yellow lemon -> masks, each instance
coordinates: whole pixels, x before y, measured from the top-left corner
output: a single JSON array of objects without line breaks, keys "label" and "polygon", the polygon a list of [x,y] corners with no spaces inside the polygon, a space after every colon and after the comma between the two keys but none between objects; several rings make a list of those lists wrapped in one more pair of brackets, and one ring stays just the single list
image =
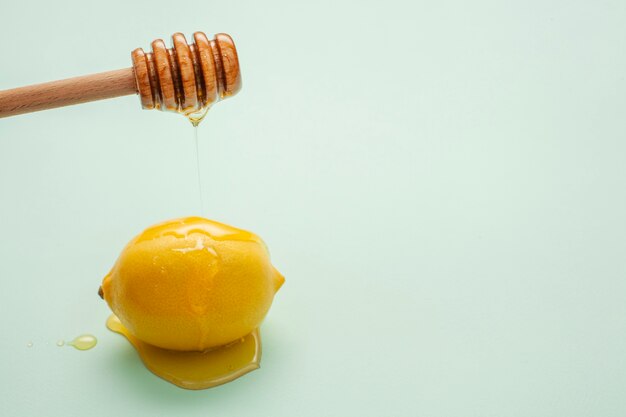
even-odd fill
[{"label": "yellow lemon", "polygon": [[203,350],[223,345],[243,337],[259,326],[271,306],[274,295],[284,282],[284,278],[271,264],[267,247],[259,237],[252,233],[199,217],[187,217],[152,226],[136,237],[125,247],[111,271],[103,280],[100,293],[125,327],[137,338],[149,344],[167,349],[188,351]]}]

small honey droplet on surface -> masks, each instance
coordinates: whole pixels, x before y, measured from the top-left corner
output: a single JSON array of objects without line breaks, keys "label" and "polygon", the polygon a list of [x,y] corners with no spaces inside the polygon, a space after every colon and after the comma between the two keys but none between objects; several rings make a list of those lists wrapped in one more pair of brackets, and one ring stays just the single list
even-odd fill
[{"label": "small honey droplet on surface", "polygon": [[61,340],[58,340],[56,343],[57,346],[61,347],[65,345],[65,341]]},{"label": "small honey droplet on surface", "polygon": [[97,342],[97,338],[95,336],[86,334],[87,335],[80,335],[70,342],[66,343],[69,345],[79,350],[87,350],[91,349],[96,346]]},{"label": "small honey droplet on surface", "polygon": [[25,345],[30,348],[31,347],[33,347],[34,343],[31,341],[30,341]]}]

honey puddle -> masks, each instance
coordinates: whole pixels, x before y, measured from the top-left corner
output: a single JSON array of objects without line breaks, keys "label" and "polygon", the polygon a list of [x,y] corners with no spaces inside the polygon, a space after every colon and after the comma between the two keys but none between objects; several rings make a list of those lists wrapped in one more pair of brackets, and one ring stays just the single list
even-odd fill
[{"label": "honey puddle", "polygon": [[164,349],[144,343],[133,336],[123,325],[113,313],[106,322],[107,328],[126,337],[136,350],[144,364],[151,372],[169,382],[186,389],[196,390],[209,388],[229,382],[260,367],[261,351],[261,341],[258,329],[241,339],[225,346],[205,351],[176,351]]}]

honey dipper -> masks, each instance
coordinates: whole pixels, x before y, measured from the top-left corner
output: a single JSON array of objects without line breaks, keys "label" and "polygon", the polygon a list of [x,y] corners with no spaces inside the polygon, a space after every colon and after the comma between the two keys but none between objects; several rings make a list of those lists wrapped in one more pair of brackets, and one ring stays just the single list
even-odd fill
[{"label": "honey dipper", "polygon": [[168,49],[161,38],[152,42],[152,52],[145,52],[140,47],[131,52],[132,67],[6,90],[0,92],[0,118],[59,107],[139,93],[142,108],[147,109],[157,109],[182,113],[189,115],[203,111],[214,103],[237,93],[242,85],[237,54],[233,40],[228,34],[219,33],[210,41],[203,32],[196,32],[193,36],[194,43],[188,44],[183,34],[175,33],[172,37],[173,47]]}]

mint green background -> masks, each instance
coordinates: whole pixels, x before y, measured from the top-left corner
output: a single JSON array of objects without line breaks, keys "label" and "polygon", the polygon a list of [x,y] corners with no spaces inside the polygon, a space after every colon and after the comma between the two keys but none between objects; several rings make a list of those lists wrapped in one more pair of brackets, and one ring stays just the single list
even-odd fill
[{"label": "mint green background", "polygon": [[[199,212],[192,128],[180,116],[141,110],[136,96],[0,120],[0,365],[0,415],[5,416],[547,416],[622,416],[626,414],[626,4],[622,1],[320,1],[199,2],[195,11],[183,3],[146,1],[4,3],[1,10],[2,58],[0,89],[130,66],[130,50],[179,31],[229,32],[237,42],[245,85],[240,95],[216,106],[199,130],[206,216],[260,233],[271,249],[274,263],[288,278],[263,326],[264,352],[262,369],[225,386],[202,392],[183,391],[149,374],[124,339],[103,328],[109,310],[96,295],[98,285],[126,241],[154,222]],[[84,352],[54,346],[56,341],[91,331],[101,340],[96,349]]]}]

